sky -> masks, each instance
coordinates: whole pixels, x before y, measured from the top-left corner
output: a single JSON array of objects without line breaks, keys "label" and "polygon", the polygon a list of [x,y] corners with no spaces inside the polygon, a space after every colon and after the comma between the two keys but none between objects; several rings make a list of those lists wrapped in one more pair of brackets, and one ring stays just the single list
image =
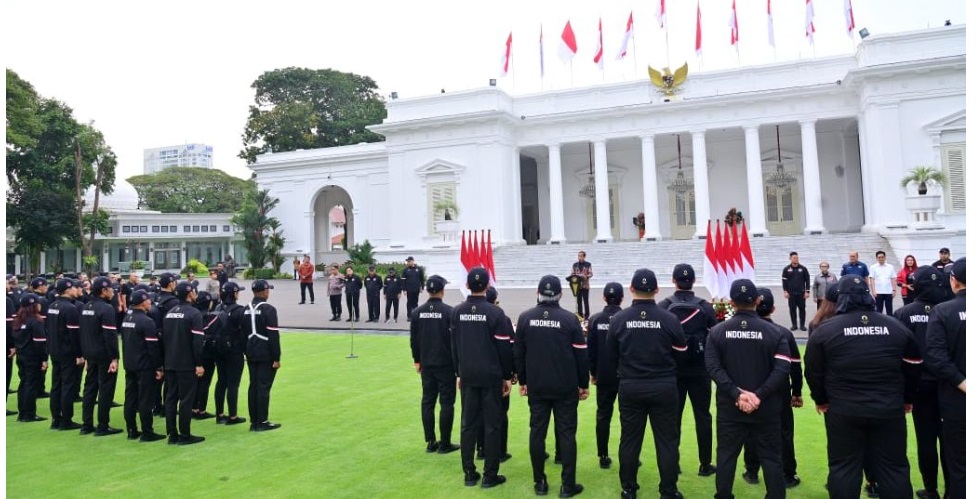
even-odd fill
[{"label": "sky", "polygon": [[[699,72],[854,53],[860,43],[860,35],[846,36],[843,0],[814,0],[815,41],[811,47],[805,37],[805,0],[771,0],[776,48],[768,46],[766,0],[736,0],[741,40],[737,52],[730,44],[731,0],[700,0],[703,46],[701,59],[694,54],[696,0],[666,0],[667,29],[660,29],[655,13],[659,1],[499,0],[481,3],[453,0],[342,2],[327,1],[235,2],[172,0],[167,2],[19,0],[4,3],[1,53],[6,66],[34,85],[39,94],[66,102],[81,122],[93,121],[119,158],[117,179],[142,174],[143,149],[188,143],[213,145],[215,167],[245,179],[251,172],[238,156],[248,109],[255,96],[249,85],[265,71],[292,66],[334,69],[373,77],[385,99],[395,90],[403,98],[481,88],[493,77],[504,90],[516,95],[648,78],[645,66],[676,68],[689,61],[692,78]],[[851,0],[857,29],[867,28],[871,35],[940,27],[947,18],[955,24],[965,23],[965,0]],[[560,33],[570,19],[579,51],[569,66],[562,63],[556,54]],[[630,10],[634,15],[635,43],[626,59],[615,61]],[[599,16],[604,27],[605,69],[601,72],[592,61],[597,46]],[[513,68],[505,78],[500,73],[506,38],[513,32]],[[544,78],[540,74],[539,38],[543,30]]]}]

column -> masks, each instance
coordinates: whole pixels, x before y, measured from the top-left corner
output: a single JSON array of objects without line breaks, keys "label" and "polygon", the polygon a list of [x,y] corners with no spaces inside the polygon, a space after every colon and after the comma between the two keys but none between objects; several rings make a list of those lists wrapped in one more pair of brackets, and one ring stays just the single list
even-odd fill
[{"label": "column", "polygon": [[182,242],[180,249],[180,270],[184,269],[187,265],[187,252],[186,243]]},{"label": "column", "polygon": [[662,238],[659,225],[658,202],[658,184],[655,154],[654,135],[641,137],[641,153],[643,188],[643,210],[645,218],[645,232],[644,241],[654,241]]},{"label": "column", "polygon": [[595,199],[596,207],[596,242],[611,242],[613,238],[611,234],[609,187],[607,159],[607,151],[605,139],[594,140],[595,172],[595,177],[596,195]]},{"label": "column", "polygon": [[14,274],[16,275],[20,275],[21,273],[21,257],[19,254],[15,254],[14,259]]},{"label": "column", "polygon": [[764,190],[758,125],[753,124],[744,126],[746,152],[749,229],[752,235],[759,236],[769,236],[766,225],[766,215],[764,203]]},{"label": "column", "polygon": [[824,232],[821,199],[822,201],[817,148],[817,140],[815,130],[815,119],[800,121],[802,141],[803,170],[805,197],[806,226],[804,230],[805,234],[820,234]]},{"label": "column", "polygon": [[[110,250],[108,243],[103,243],[103,247],[102,270],[104,272],[108,272],[110,267],[109,266],[110,254],[109,256]],[[96,276],[90,276],[93,278]]]},{"label": "column", "polygon": [[551,238],[548,244],[562,244],[566,242],[564,220],[563,191],[561,157],[561,147],[559,143],[552,145],[548,145],[549,155],[549,185]]},{"label": "column", "polygon": [[42,275],[47,273],[46,268],[46,251],[42,250],[39,257],[39,269],[38,274],[42,274]]},{"label": "column", "polygon": [[692,130],[693,153],[695,194],[696,228],[695,237],[706,238],[707,226],[710,216],[710,198],[705,137],[706,130]]},{"label": "column", "polygon": [[80,247],[76,249],[76,273],[81,272],[83,267],[82,266],[82,257],[83,249]]},{"label": "column", "polygon": [[[309,254],[313,263],[317,263],[315,235],[315,214],[311,211],[305,211],[303,218],[303,226],[307,234],[306,241],[300,243],[299,247],[303,249],[305,253]],[[233,238],[229,240],[229,249],[228,253],[234,256],[233,245]]]},{"label": "column", "polygon": [[507,233],[504,240],[511,244],[525,244],[523,237],[522,210],[521,160],[520,151],[520,147],[513,147],[513,157],[511,187],[513,197],[511,201],[513,207],[512,230]]}]

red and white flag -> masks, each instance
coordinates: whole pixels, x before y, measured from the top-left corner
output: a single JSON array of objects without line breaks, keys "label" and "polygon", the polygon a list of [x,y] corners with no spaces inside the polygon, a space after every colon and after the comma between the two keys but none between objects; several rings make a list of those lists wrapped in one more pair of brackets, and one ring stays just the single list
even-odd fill
[{"label": "red and white flag", "polygon": [[506,40],[504,54],[501,63],[501,76],[507,76],[509,72],[511,63],[512,55],[512,30]]},{"label": "red and white flag", "polygon": [[729,293],[731,284],[738,278],[738,269],[735,263],[734,254],[734,249],[731,237],[730,228],[725,222],[724,227],[724,256],[727,269],[726,285],[727,289],[726,294],[728,299],[730,298]]},{"label": "red and white flag", "polygon": [[463,231],[460,247],[460,264],[457,273],[459,277],[458,281],[460,286],[460,290],[464,298],[468,296],[468,290],[466,285],[469,266],[469,249],[466,240],[466,231]]},{"label": "red and white flag", "polygon": [[596,49],[596,53],[592,61],[595,62],[600,70],[604,68],[604,61],[603,38],[602,21],[600,17],[598,27],[598,40]]},{"label": "red and white flag", "polygon": [[703,282],[712,298],[716,299],[720,297],[718,282],[718,270],[715,251],[715,246],[711,231],[711,220],[708,221],[707,236],[705,246],[705,252],[703,266]]},{"label": "red and white flag", "polygon": [[740,247],[740,238],[738,234],[738,226],[736,223],[731,229],[732,233],[731,242],[731,248],[730,255],[732,267],[734,270],[734,279],[739,279],[744,278],[742,259]]},{"label": "red and white flag", "polygon": [[855,22],[853,13],[852,0],[844,0],[844,14],[846,23],[846,27],[848,35],[852,38],[855,27]]},{"label": "red and white flag", "polygon": [[730,34],[730,44],[735,47],[737,51],[739,47],[739,34],[737,13],[736,6],[736,0],[732,0],[732,10],[731,15],[729,20]]},{"label": "red and white flag", "polygon": [[745,222],[742,226],[740,249],[743,268],[743,274],[744,278],[754,281],[755,277],[753,254],[750,244],[746,223]]},{"label": "red and white flag", "polygon": [[814,21],[814,12],[812,0],[806,0],[806,24],[805,28],[806,36],[811,46],[814,44],[814,34],[815,30]]},{"label": "red and white flag", "polygon": [[491,285],[495,285],[496,278],[495,269],[495,265],[493,257],[493,250],[492,245],[491,230],[487,230],[487,240],[486,247],[484,252],[486,256],[486,267],[490,275]]},{"label": "red and white flag", "polygon": [[626,30],[621,43],[619,52],[616,59],[622,59],[626,57],[628,52],[628,47],[629,43],[633,40],[633,14],[634,13],[630,12],[627,23]]},{"label": "red and white flag", "polygon": [[697,56],[700,57],[702,54],[702,40],[701,17],[701,12],[699,2],[699,0],[697,6],[696,19],[695,42],[695,51]]},{"label": "red and white flag", "polygon": [[767,0],[767,14],[768,42],[770,46],[775,47],[775,39],[773,17],[771,7],[771,0]]},{"label": "red and white flag", "polygon": [[562,32],[561,39],[558,49],[558,54],[562,61],[566,63],[571,62],[577,51],[577,45],[575,35],[569,20],[566,24]]},{"label": "red and white flag", "polygon": [[467,272],[477,265],[478,265],[479,261],[479,257],[478,252],[476,249],[475,240],[475,235],[474,231],[470,231],[469,238],[467,249]]},{"label": "red and white flag", "polygon": [[659,7],[657,13],[657,17],[659,24],[660,28],[665,28],[666,21],[666,17],[665,6],[666,0],[659,0]]},{"label": "red and white flag", "polygon": [[728,297],[729,293],[730,283],[727,264],[726,252],[721,230],[721,221],[716,219],[714,244],[715,246],[715,258],[717,266],[718,282],[718,293],[720,297],[724,298]]}]

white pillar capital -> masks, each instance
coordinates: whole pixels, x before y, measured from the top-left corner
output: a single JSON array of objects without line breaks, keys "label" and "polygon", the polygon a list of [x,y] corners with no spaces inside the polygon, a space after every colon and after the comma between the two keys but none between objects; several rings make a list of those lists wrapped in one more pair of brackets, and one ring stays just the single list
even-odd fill
[{"label": "white pillar capital", "polygon": [[613,238],[611,233],[610,204],[608,172],[607,161],[607,149],[605,139],[599,139],[594,142],[595,175],[596,231],[595,242],[611,242]]},{"label": "white pillar capital", "polygon": [[549,189],[551,237],[548,244],[562,244],[566,242],[564,223],[563,188],[561,153],[561,144],[548,144],[548,150],[549,154],[548,161]]},{"label": "white pillar capital", "polygon": [[812,118],[802,118],[804,119],[799,119],[798,122],[799,123],[801,127],[814,127],[817,120],[818,119]]}]

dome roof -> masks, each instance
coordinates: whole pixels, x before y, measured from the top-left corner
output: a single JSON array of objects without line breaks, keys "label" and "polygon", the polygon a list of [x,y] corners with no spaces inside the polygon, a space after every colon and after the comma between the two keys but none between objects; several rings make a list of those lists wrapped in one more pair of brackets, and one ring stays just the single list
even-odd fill
[{"label": "dome roof", "polygon": [[[99,199],[99,208],[110,212],[127,211],[134,211],[139,210],[139,195],[133,186],[129,183],[125,181],[118,181],[115,185],[112,193],[108,195],[102,194]],[[85,194],[85,199],[86,207],[90,209],[94,202],[94,187],[90,187]]]}]

